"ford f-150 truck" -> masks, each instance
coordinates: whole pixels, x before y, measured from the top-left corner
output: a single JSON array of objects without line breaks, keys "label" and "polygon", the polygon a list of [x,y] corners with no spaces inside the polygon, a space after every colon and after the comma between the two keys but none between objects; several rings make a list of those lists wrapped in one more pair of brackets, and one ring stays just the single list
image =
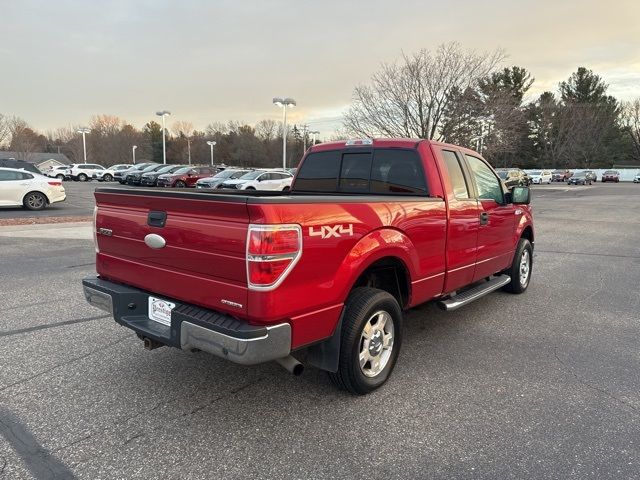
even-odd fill
[{"label": "ford f-150 truck", "polygon": [[321,144],[311,147],[303,157],[290,192],[232,192],[202,189],[192,192],[170,189],[152,190],[96,189],[95,238],[97,276],[82,280],[87,302],[112,314],[118,323],[135,331],[148,349],[165,346],[204,351],[243,365],[275,360],[297,375],[303,367],[291,354],[306,348],[306,362],[327,371],[334,384],[355,394],[365,394],[384,384],[393,370],[402,343],[402,311],[433,299],[445,310],[454,310],[500,287],[516,294],[526,291],[532,271],[534,233],[528,187],[506,188],[489,164],[475,151],[434,141],[403,139],[362,140]]}]

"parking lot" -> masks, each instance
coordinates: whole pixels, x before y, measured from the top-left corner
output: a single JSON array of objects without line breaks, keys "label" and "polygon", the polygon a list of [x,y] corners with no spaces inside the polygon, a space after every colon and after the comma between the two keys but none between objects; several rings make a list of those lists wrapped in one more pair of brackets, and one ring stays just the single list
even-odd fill
[{"label": "parking lot", "polygon": [[[598,184],[591,186],[534,186],[533,193],[536,239],[533,280],[524,296],[497,292],[455,312],[444,313],[430,303],[407,313],[404,346],[394,373],[387,385],[367,397],[356,397],[334,390],[323,372],[308,368],[302,377],[293,377],[275,363],[245,368],[205,354],[162,348],[146,352],[134,334],[84,302],[80,280],[94,273],[92,240],[60,238],[53,226],[38,238],[0,235],[0,314],[0,358],[0,478],[79,478],[83,479],[140,478],[484,478],[640,478],[640,450],[640,184]],[[35,215],[84,216],[92,214],[92,189],[105,184],[66,182],[68,200]],[[0,219],[35,216],[32,211],[0,209]]]}]

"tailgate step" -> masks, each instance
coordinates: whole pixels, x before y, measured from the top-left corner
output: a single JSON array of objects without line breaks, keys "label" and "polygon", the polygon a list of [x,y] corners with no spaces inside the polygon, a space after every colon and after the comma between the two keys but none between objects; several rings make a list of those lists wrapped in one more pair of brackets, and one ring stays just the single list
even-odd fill
[{"label": "tailgate step", "polygon": [[437,302],[438,306],[445,311],[453,311],[478,299],[508,284],[511,280],[510,276],[506,275],[500,275],[469,289],[446,300]]}]

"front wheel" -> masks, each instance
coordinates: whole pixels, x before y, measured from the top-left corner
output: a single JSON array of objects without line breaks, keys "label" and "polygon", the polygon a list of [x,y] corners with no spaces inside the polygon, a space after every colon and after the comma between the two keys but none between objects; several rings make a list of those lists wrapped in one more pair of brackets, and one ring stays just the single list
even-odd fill
[{"label": "front wheel", "polygon": [[80,182],[86,182],[88,179],[87,175],[83,173],[82,173],[78,175],[77,178]]},{"label": "front wheel", "polygon": [[394,368],[400,350],[402,337],[402,313],[399,305],[395,298],[387,292],[375,288],[362,287],[353,290],[346,303],[342,322],[341,341],[338,369],[335,373],[330,372],[329,377],[336,386],[353,394],[364,395],[380,387],[386,382]]},{"label": "front wheel", "polygon": [[284,192],[288,192],[290,189],[290,187],[286,186],[285,186],[282,191]]},{"label": "front wheel", "polygon": [[45,195],[40,192],[31,192],[26,195],[23,200],[23,204],[26,209],[35,211],[40,210],[45,208],[47,204],[47,199]]},{"label": "front wheel", "polygon": [[56,178],[61,181],[64,181],[64,175],[60,174],[59,174],[55,176],[57,177]]},{"label": "front wheel", "polygon": [[524,292],[529,285],[532,271],[532,265],[533,251],[531,243],[525,238],[521,238],[518,244],[511,267],[505,272],[510,275],[511,279],[510,283],[505,286],[504,289],[509,292],[519,294]]},{"label": "front wheel", "polygon": [[183,181],[180,180],[176,182],[175,185],[176,188],[184,188],[186,187],[186,183]]},{"label": "front wheel", "polygon": [[113,176],[110,174],[105,174],[102,179],[103,181],[108,182],[109,182],[113,181]]}]

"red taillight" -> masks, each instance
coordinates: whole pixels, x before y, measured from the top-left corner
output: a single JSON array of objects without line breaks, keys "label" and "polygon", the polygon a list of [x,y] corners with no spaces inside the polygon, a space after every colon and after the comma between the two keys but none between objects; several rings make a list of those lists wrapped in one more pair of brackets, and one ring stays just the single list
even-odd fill
[{"label": "red taillight", "polygon": [[48,181],[47,183],[52,186],[60,186],[63,184],[59,181]]},{"label": "red taillight", "polygon": [[302,252],[302,233],[299,225],[249,225],[246,262],[249,288],[255,290],[270,290],[275,288],[283,281],[299,259]]}]

